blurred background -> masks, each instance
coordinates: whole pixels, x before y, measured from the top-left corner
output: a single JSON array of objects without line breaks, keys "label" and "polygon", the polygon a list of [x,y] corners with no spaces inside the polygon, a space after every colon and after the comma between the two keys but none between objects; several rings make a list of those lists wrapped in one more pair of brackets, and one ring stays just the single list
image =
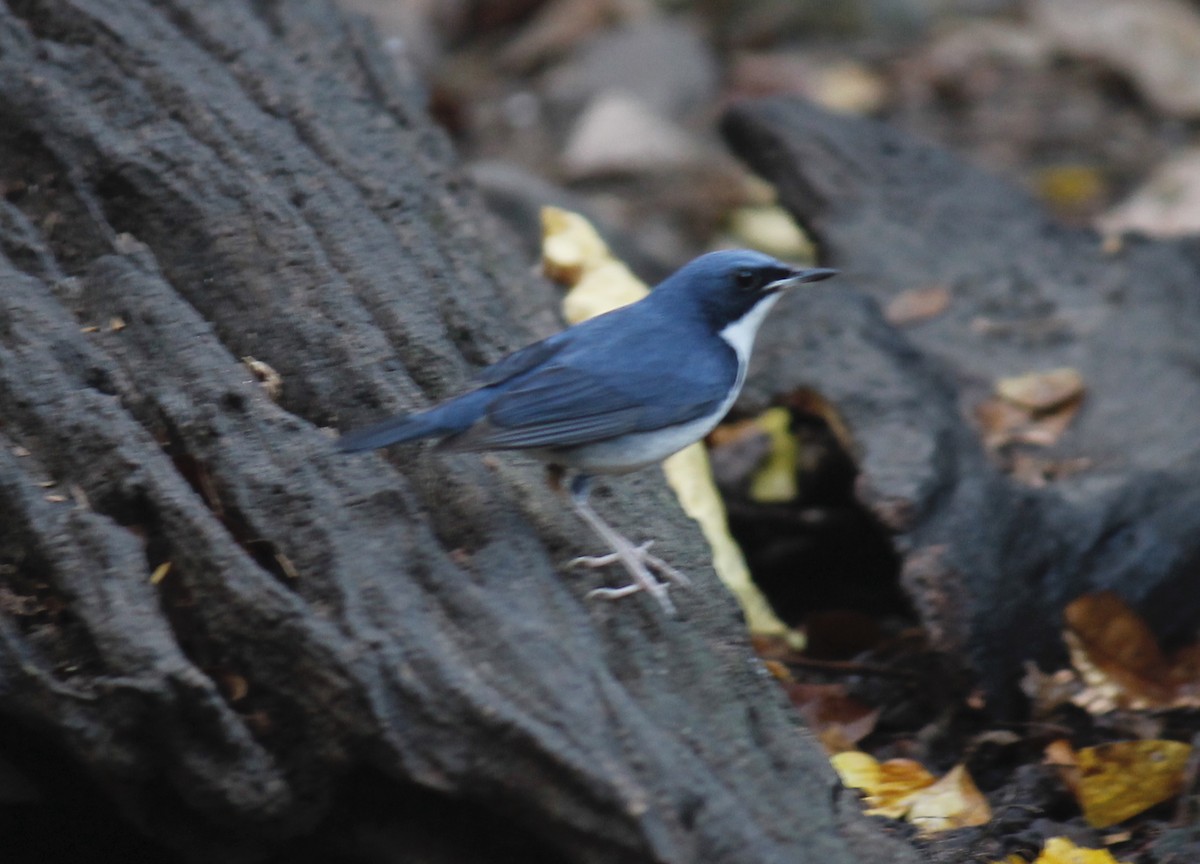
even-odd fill
[{"label": "blurred background", "polygon": [[516,241],[537,247],[536,209],[544,202],[566,204],[591,216],[643,278],[653,279],[707,248],[734,243],[755,246],[786,256],[804,257],[804,240],[773,206],[772,191],[751,177],[723,148],[715,127],[725,105],[743,97],[796,93],[839,111],[875,117],[945,146],[1026,186],[1065,222],[1161,235],[1195,232],[1200,226],[1200,149],[1196,145],[1200,100],[1200,4],[1176,0],[699,0],[342,0],[348,8],[372,18],[391,52],[415,62],[431,110],[453,139],[496,213],[515,227]]}]

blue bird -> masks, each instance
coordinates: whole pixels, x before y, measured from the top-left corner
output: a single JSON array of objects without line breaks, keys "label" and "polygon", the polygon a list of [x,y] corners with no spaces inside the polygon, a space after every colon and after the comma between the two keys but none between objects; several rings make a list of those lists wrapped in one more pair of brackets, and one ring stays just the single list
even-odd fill
[{"label": "blue bird", "polygon": [[798,269],[749,249],[713,252],[695,259],[663,281],[642,300],[575,325],[499,360],[479,373],[473,389],[425,411],[394,417],[342,436],[337,444],[342,451],[356,452],[424,438],[439,438],[441,448],[459,451],[526,450],[555,469],[576,471],[570,486],[571,500],[578,515],[610,546],[613,554],[576,561],[595,566],[620,562],[635,580],[625,587],[594,589],[588,597],[618,598],[646,589],[670,615],[675,613],[664,582],[660,582],[649,570],[686,584],[685,576],[648,552],[649,542],[638,547],[603,521],[587,502],[591,479],[595,474],[621,474],[654,464],[708,434],[728,411],[742,389],[756,332],[783,289],[828,278],[837,272],[828,268]]}]

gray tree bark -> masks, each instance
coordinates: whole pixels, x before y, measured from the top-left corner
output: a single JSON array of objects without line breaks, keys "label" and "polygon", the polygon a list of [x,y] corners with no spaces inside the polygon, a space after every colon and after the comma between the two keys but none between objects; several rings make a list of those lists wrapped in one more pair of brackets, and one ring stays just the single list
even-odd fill
[{"label": "gray tree bark", "polygon": [[[616,484],[601,509],[696,577],[696,589],[676,595],[685,618],[667,621],[647,598],[591,605],[582,596],[602,575],[564,576],[556,565],[591,545],[530,462],[443,455],[416,448],[365,457],[334,454],[328,430],[426,404],[463,385],[472,369],[558,326],[554,294],[518,260],[460,176],[447,142],[425,116],[419,87],[398,76],[367,30],[319,0],[251,4],[217,0],[31,0],[0,5],[0,637],[0,791],[27,814],[56,805],[73,814],[60,831],[144,834],[169,858],[452,861],[497,860],[784,862],[915,861],[913,853],[868,826],[749,649],[736,608],[706,564],[702,541],[653,472]],[[273,401],[242,359],[266,362],[282,379]]]}]

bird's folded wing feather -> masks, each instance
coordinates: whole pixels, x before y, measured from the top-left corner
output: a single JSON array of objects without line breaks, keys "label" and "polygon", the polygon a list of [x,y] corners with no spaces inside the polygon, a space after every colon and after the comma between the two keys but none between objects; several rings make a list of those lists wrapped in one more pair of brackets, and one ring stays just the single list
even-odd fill
[{"label": "bird's folded wing feather", "polygon": [[527,371],[549,360],[566,345],[561,333],[536,343],[527,346],[505,357],[480,371],[475,377],[475,383],[482,386],[495,385]]},{"label": "bird's folded wing feather", "polygon": [[443,443],[455,450],[476,450],[574,446],[685,423],[716,411],[728,391],[727,383],[714,382],[710,387],[698,387],[695,382],[674,381],[667,369],[638,382],[645,386],[618,389],[593,372],[570,366],[551,366],[535,373],[491,402],[483,419],[467,431]]}]

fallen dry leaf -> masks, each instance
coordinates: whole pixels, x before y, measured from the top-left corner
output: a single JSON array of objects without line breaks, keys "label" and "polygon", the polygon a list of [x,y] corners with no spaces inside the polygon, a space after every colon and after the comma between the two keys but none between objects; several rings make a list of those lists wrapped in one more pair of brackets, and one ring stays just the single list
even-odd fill
[{"label": "fallen dry leaf", "polygon": [[1092,210],[1102,201],[1108,190],[1103,173],[1096,166],[1080,164],[1067,164],[1047,167],[1036,173],[1034,183],[1041,198],[1060,213],[1077,213]]},{"label": "fallen dry leaf", "polygon": [[[1113,857],[1107,849],[1090,849],[1078,847],[1069,839],[1062,837],[1048,838],[1042,851],[1032,864],[1124,864]],[[1026,859],[1014,854],[994,864],[1027,864]]]},{"label": "fallen dry leaf", "polygon": [[1078,799],[1086,819],[1093,827],[1102,828],[1116,824],[1175,796],[1181,791],[1184,780],[1184,770],[1192,749],[1190,745],[1175,741],[1152,740],[1120,742],[1079,749],[1075,754],[1079,772]]},{"label": "fallen dry leaf", "polygon": [[1064,637],[1070,651],[1073,665],[1088,688],[1073,700],[1091,710],[1094,703],[1103,710],[1110,701],[1116,706],[1138,708],[1176,705],[1178,688],[1191,682],[1192,653],[1182,652],[1179,672],[1164,654],[1147,624],[1118,596],[1110,591],[1082,596],[1068,605],[1064,612],[1068,630]]},{"label": "fallen dry leaf", "polygon": [[900,818],[909,810],[909,796],[934,784],[937,780],[920,763],[909,759],[894,759],[881,763],[866,753],[853,751],[836,754],[830,760],[845,786],[862,790],[865,794],[869,814]]},{"label": "fallen dry leaf", "polygon": [[[1083,379],[1079,372],[1069,367],[1003,378],[995,383],[996,396],[981,403],[975,409],[975,419],[981,430],[985,447],[995,450],[1013,443],[1020,443],[1038,446],[1052,446],[1065,433],[1081,407],[1084,391]],[[1015,464],[1014,469],[1023,469],[1017,477],[1038,486],[1057,475],[1055,470],[1030,472],[1028,465]],[[1063,474],[1082,469],[1087,463],[1064,466]]]},{"label": "fallen dry leaf", "polygon": [[[1000,398],[993,398],[980,403],[975,410],[976,420],[982,431],[985,446],[994,450],[1015,442],[1046,447],[1054,445],[1072,422],[1081,405],[1081,400],[1068,402],[1056,410],[1044,413],[1033,412]],[[1070,465],[1064,474],[1087,467],[1086,463]],[[1043,481],[1053,476],[1055,472],[1042,474]]]},{"label": "fallen dry leaf", "polygon": [[950,306],[951,296],[949,289],[943,285],[934,285],[900,292],[888,302],[884,314],[887,321],[895,326],[903,326],[924,321],[942,314]]},{"label": "fallen dry leaf", "polygon": [[818,104],[833,111],[854,114],[868,114],[879,109],[887,99],[887,85],[883,78],[862,64],[853,61],[843,60],[818,68],[812,82],[811,97]]},{"label": "fallen dry leaf", "polygon": [[918,828],[919,832],[926,835],[959,828],[986,824],[991,818],[991,810],[986,800],[962,764],[956,766],[937,782],[910,797],[911,805],[906,818]]},{"label": "fallen dry leaf", "polygon": [[172,566],[172,562],[166,561],[157,566],[152,573],[149,580],[151,584],[156,585],[160,584],[170,572]]},{"label": "fallen dry leaf", "polygon": [[742,244],[786,260],[813,261],[814,249],[812,243],[788,212],[774,203],[765,205],[747,205],[733,210],[728,217],[728,230]]},{"label": "fallen dry leaf", "polygon": [[242,356],[242,361],[261,383],[269,398],[277,403],[282,393],[283,383],[281,375],[270,365],[251,356]]},{"label": "fallen dry leaf", "polygon": [[855,745],[873,731],[881,712],[848,695],[843,684],[805,684],[792,682],[784,685],[789,698],[800,711],[808,726],[817,736],[828,753],[833,754],[854,750]]},{"label": "fallen dry leaf", "polygon": [[855,751],[835,754],[830,760],[845,785],[866,792],[867,814],[908,819],[924,835],[961,827],[984,824],[991,819],[990,808],[964,767],[957,766],[940,779],[936,779],[917,761],[905,759],[893,759],[881,764],[867,754]]},{"label": "fallen dry leaf", "polygon": [[1028,411],[1040,413],[1054,410],[1082,396],[1085,387],[1082,376],[1076,369],[1065,367],[1052,370],[1002,378],[996,382],[996,392],[1002,399]]},{"label": "fallen dry leaf", "polygon": [[750,500],[762,503],[790,502],[796,499],[799,490],[796,476],[799,444],[791,430],[791,413],[784,407],[774,407],[764,412],[755,419],[756,426],[769,436],[770,446],[766,460],[753,475],[750,488]]}]

